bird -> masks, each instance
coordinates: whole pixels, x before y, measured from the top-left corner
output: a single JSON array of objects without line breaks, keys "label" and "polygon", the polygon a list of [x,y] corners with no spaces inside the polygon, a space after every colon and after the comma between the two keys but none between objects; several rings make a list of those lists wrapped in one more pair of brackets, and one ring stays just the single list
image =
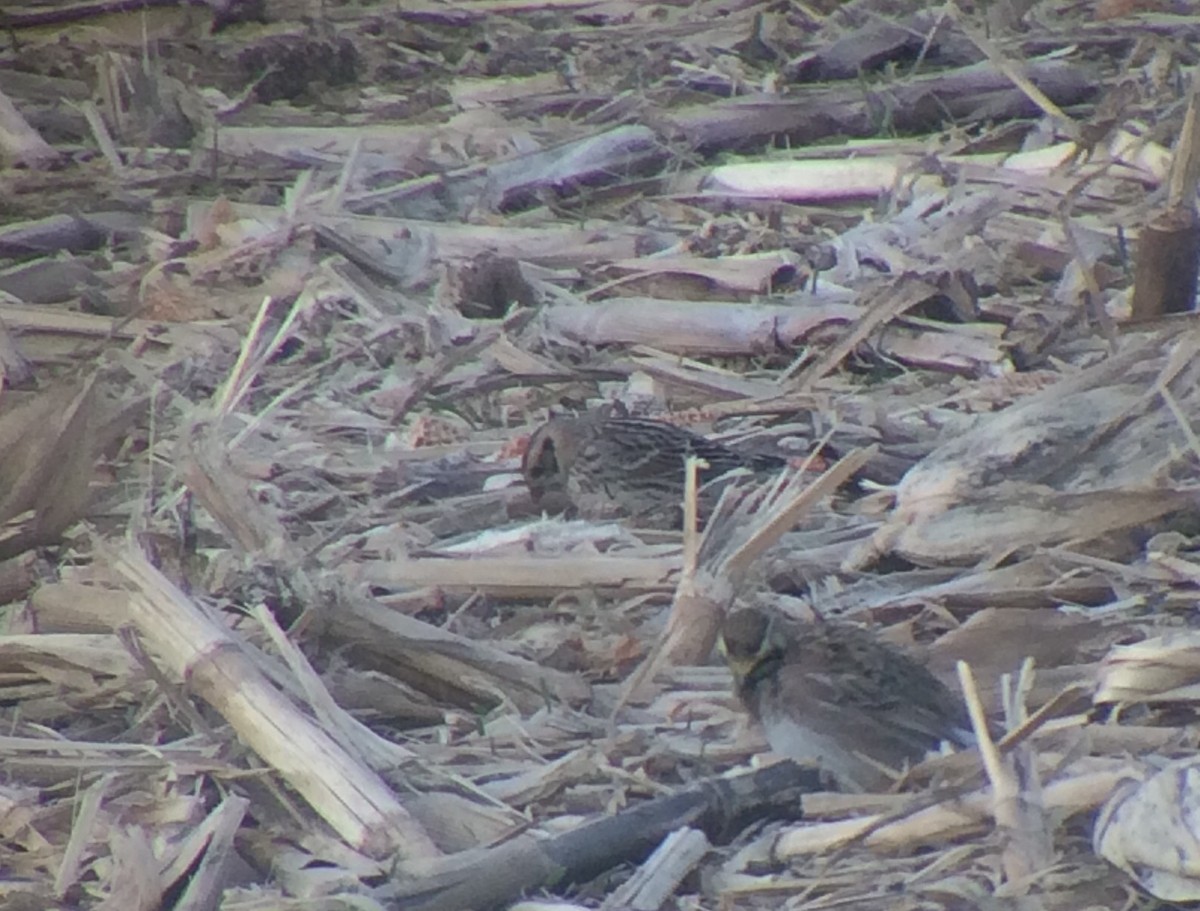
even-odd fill
[{"label": "bird", "polygon": [[888,772],[919,761],[943,742],[968,747],[973,741],[965,706],[917,659],[862,627],[832,621],[800,622],[763,606],[737,607],[724,618],[717,645],[733,675],[736,695],[753,719],[761,723],[773,751],[803,763],[819,765],[846,791],[868,791],[886,788],[893,781]]},{"label": "bird", "polygon": [[743,454],[708,438],[664,422],[642,418],[609,416],[595,413],[574,417],[554,417],[532,432],[523,458],[522,471],[534,503],[548,513],[571,511],[585,519],[629,518],[648,528],[679,528],[682,523],[686,457],[695,455],[709,465],[698,470],[699,502],[702,517],[713,509],[725,485],[736,476],[776,471],[787,465],[783,458],[765,454]]}]

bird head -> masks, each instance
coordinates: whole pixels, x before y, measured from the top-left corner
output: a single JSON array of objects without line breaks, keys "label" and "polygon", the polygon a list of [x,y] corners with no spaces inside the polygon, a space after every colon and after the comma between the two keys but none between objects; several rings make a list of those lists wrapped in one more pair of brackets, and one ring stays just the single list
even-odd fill
[{"label": "bird head", "polygon": [[[547,497],[564,497],[566,480],[578,448],[581,431],[578,421],[561,418],[553,418],[536,430],[530,437],[522,462],[522,471],[535,503],[540,503]],[[547,502],[547,506],[561,505]]]},{"label": "bird head", "polygon": [[782,650],[781,635],[776,628],[776,619],[773,612],[751,607],[737,609],[727,615],[718,638],[718,649],[732,672],[738,685],[751,678],[768,663],[781,656]]}]

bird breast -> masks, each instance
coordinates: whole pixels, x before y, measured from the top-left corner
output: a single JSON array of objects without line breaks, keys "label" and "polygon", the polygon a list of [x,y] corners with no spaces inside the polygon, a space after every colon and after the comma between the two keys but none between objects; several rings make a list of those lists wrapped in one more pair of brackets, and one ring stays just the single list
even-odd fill
[{"label": "bird breast", "polygon": [[834,776],[842,788],[852,791],[874,790],[889,783],[887,777],[878,766],[847,748],[840,737],[823,731],[803,721],[786,715],[766,712],[761,719],[772,751],[802,763],[816,765]]}]

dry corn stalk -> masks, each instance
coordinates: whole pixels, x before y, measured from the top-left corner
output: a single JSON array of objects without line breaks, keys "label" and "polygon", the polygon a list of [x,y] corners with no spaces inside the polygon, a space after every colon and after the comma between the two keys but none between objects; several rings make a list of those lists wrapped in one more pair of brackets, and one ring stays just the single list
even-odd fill
[{"label": "dry corn stalk", "polygon": [[1113,647],[1101,664],[1093,700],[1097,703],[1179,702],[1200,701],[1200,632],[1180,630],[1134,644]]}]

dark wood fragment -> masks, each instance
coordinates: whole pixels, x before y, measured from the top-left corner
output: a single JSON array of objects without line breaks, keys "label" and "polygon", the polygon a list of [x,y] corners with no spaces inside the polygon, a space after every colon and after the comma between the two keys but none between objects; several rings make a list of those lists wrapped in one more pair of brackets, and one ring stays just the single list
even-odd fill
[{"label": "dark wood fragment", "polygon": [[1133,296],[1131,308],[1133,320],[1145,320],[1171,313],[1183,313],[1194,309],[1200,268],[1200,228],[1194,210],[1189,206],[1165,212],[1142,228],[1137,247]]},{"label": "dark wood fragment", "polygon": [[787,761],[735,777],[708,779],[678,793],[642,803],[550,839],[523,835],[496,847],[466,852],[436,862],[437,870],[409,871],[411,876],[397,879],[377,896],[389,907],[406,911],[480,911],[502,905],[533,889],[557,889],[568,884],[586,881],[615,866],[645,859],[669,833],[687,825],[699,828],[714,842],[726,841],[750,824],[766,820],[802,818],[802,796],[822,789],[819,772]]}]

